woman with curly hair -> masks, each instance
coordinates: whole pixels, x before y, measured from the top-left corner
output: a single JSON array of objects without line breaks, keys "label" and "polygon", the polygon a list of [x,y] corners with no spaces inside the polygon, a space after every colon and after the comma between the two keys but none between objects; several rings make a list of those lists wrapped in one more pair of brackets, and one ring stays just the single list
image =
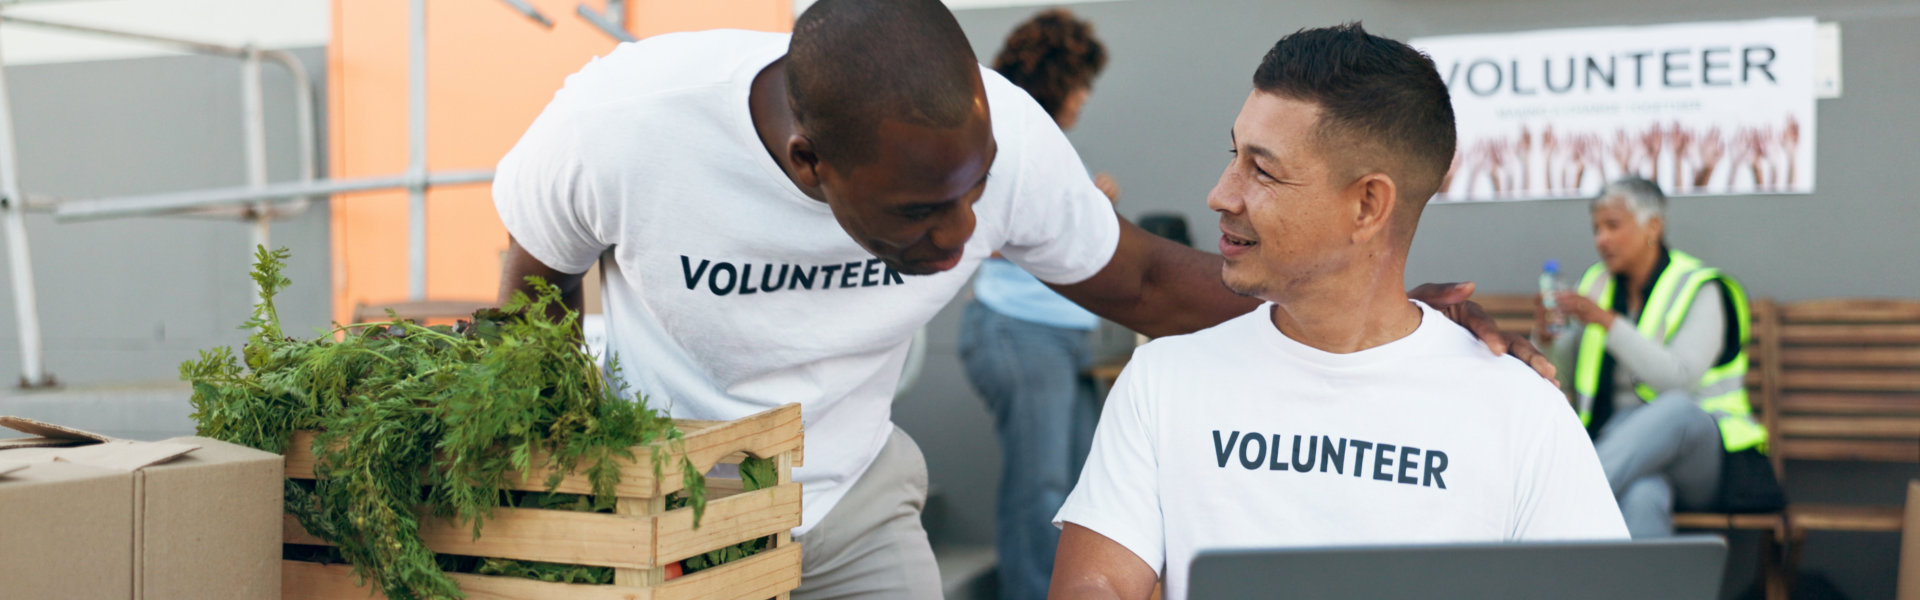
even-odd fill
[{"label": "woman with curly hair", "polygon": [[[988,404],[1002,446],[1003,468],[996,511],[1000,598],[1011,599],[1044,598],[1047,594],[1059,532],[1051,523],[1085,462],[1098,412],[1096,392],[1083,370],[1091,361],[1091,333],[1098,325],[1098,317],[1063,297],[1009,261],[997,257],[984,262],[974,286],[974,298],[966,308],[959,345],[968,378]],[[1027,91],[1064,131],[1074,126],[1095,79],[1107,62],[1106,50],[1087,24],[1064,9],[1044,11],[1015,28],[991,66],[1011,82]],[[1110,177],[1096,176],[1096,184],[1113,200],[1120,194]]]}]

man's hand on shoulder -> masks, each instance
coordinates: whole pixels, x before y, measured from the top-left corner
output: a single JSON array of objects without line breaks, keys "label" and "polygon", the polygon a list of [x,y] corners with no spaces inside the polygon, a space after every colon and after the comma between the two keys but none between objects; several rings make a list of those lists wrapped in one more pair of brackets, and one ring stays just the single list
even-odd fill
[{"label": "man's hand on shoulder", "polygon": [[1469,300],[1475,288],[1472,282],[1458,283],[1431,283],[1418,286],[1407,292],[1408,297],[1425,303],[1467,329],[1496,354],[1509,354],[1521,360],[1545,378],[1553,380],[1558,372],[1549,358],[1522,335],[1501,332],[1496,323],[1478,304]]},{"label": "man's hand on shoulder", "polygon": [[1049,595],[1050,599],[1095,599],[1144,600],[1150,597],[1158,580],[1155,570],[1121,544],[1094,531],[1071,522],[1065,522],[1057,551]]}]

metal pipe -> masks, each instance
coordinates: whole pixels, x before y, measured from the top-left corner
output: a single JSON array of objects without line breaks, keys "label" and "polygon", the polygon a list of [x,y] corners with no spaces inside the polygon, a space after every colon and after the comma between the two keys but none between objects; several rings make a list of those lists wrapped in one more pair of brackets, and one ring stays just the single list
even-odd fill
[{"label": "metal pipe", "polygon": [[[301,60],[293,53],[282,50],[259,50],[260,57],[280,63],[288,72],[294,84],[296,130],[300,161],[297,179],[302,182],[312,182],[317,176],[318,161],[317,144],[317,120],[315,116],[315,92],[308,71]],[[297,198],[298,205],[294,210],[303,209],[308,201],[306,197]],[[281,207],[273,211],[277,214],[288,214],[288,207]]]},{"label": "metal pipe", "polygon": [[0,61],[0,211],[4,211],[4,223],[8,248],[10,276],[21,347],[21,387],[41,387],[51,385],[53,381],[44,370],[41,331],[25,221],[24,198],[19,185],[17,155],[9,94],[6,88],[3,61]]},{"label": "metal pipe", "polygon": [[191,52],[229,56],[235,58],[245,58],[248,48],[142,33],[124,31],[13,15],[0,15],[0,20],[10,22],[66,31],[108,36],[180,47]]},{"label": "metal pipe", "polygon": [[[168,215],[213,206],[244,204],[309,196],[322,196],[353,192],[412,187],[412,178],[403,175],[270,184],[258,188],[247,186],[92,199],[63,200],[53,211],[55,220],[69,222],[129,217]],[[491,182],[493,173],[489,170],[470,170],[427,174],[426,185],[433,187]]]},{"label": "metal pipe", "polygon": [[604,33],[621,42],[634,42],[638,39],[627,31],[624,25],[625,19],[625,0],[607,0],[608,7],[605,14],[596,11],[583,4],[578,5],[576,9],[577,14]]},{"label": "metal pipe", "polygon": [[533,6],[524,0],[502,0],[509,6],[523,15],[546,28],[550,29],[555,25],[552,21]]},{"label": "metal pipe", "polygon": [[[297,56],[284,50],[229,46],[215,43],[46,20],[37,18],[0,14],[0,21],[86,34],[105,36],[172,46],[191,52],[245,59],[252,53],[281,65],[288,71],[295,89],[295,114],[300,155],[299,177],[301,181],[312,181],[317,175],[318,156],[317,147],[317,120],[315,116],[316,95],[309,71]],[[299,207],[276,207],[272,212],[277,215],[284,215],[303,209],[307,198],[298,198]]]},{"label": "metal pipe", "polygon": [[[261,54],[250,47],[242,64],[241,86],[243,115],[243,139],[247,170],[247,183],[250,188],[259,189],[267,184],[267,157],[263,91],[261,68]],[[250,219],[253,223],[252,245],[249,249],[250,254],[253,247],[271,247],[271,214],[267,201],[261,200],[255,202]]]},{"label": "metal pipe", "polygon": [[409,38],[409,161],[406,173],[409,197],[409,299],[416,301],[424,300],[426,296],[427,234],[426,179],[426,37],[427,23],[426,0],[411,0],[411,30]]}]

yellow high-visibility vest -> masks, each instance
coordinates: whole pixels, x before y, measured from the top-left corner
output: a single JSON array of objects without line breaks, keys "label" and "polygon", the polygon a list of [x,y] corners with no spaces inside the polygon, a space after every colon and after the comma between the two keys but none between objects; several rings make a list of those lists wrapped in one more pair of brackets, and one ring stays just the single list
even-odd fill
[{"label": "yellow high-visibility vest", "polygon": [[[1749,358],[1745,348],[1751,336],[1750,311],[1745,292],[1736,279],[1680,251],[1669,251],[1669,263],[1656,282],[1635,326],[1646,337],[1666,344],[1678,332],[1698,291],[1708,282],[1718,282],[1733,308],[1732,324],[1738,328],[1738,353],[1729,361],[1713,366],[1690,391],[1701,408],[1716,419],[1726,451],[1733,452],[1754,448],[1766,452],[1767,431],[1754,419],[1744,384]],[[1596,398],[1602,362],[1606,351],[1606,330],[1598,324],[1586,325],[1575,366],[1574,381],[1582,423],[1590,422],[1593,403],[1614,400]],[[1614,279],[1600,263],[1589,268],[1579,285],[1583,294],[1595,300],[1602,309],[1612,310]],[[1644,401],[1652,401],[1658,392],[1644,384],[1638,384],[1635,391]]]}]

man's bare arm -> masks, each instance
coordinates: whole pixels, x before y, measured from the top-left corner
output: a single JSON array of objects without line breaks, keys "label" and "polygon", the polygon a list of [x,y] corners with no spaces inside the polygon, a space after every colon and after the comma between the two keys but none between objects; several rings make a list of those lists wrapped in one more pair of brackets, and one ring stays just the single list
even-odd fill
[{"label": "man's bare arm", "polygon": [[[1243,314],[1258,306],[1260,301],[1235,294],[1221,282],[1222,260],[1219,256],[1154,236],[1120,217],[1120,240],[1110,264],[1084,282],[1050,287],[1086,309],[1138,332],[1155,337],[1195,332]],[[1522,336],[1499,333],[1496,323],[1468,298],[1474,290],[1472,283],[1425,284],[1409,290],[1408,296],[1427,303],[1473,332],[1495,353],[1512,354],[1548,378],[1554,377],[1551,361]]]},{"label": "man's bare arm", "polygon": [[1227,289],[1221,279],[1222,259],[1217,255],[1201,251],[1155,236],[1121,217],[1119,242],[1111,262],[1091,278],[1076,284],[1051,287],[1069,299],[1091,311],[1137,332],[1156,337],[1197,331],[1246,313],[1261,303],[1256,299],[1240,296]]},{"label": "man's bare arm", "polygon": [[1064,526],[1057,550],[1049,597],[1055,599],[1145,600],[1150,597],[1158,580],[1155,571],[1135,554],[1110,538],[1068,521]]},{"label": "man's bare arm", "polygon": [[[505,304],[516,290],[531,295],[535,292],[526,281],[527,276],[538,276],[560,289],[564,308],[577,312],[583,309],[582,284],[583,274],[570,274],[551,268],[527,252],[510,236],[506,257],[504,261],[498,300],[501,304]],[[557,311],[552,311],[549,316],[558,319],[563,315]]]}]

